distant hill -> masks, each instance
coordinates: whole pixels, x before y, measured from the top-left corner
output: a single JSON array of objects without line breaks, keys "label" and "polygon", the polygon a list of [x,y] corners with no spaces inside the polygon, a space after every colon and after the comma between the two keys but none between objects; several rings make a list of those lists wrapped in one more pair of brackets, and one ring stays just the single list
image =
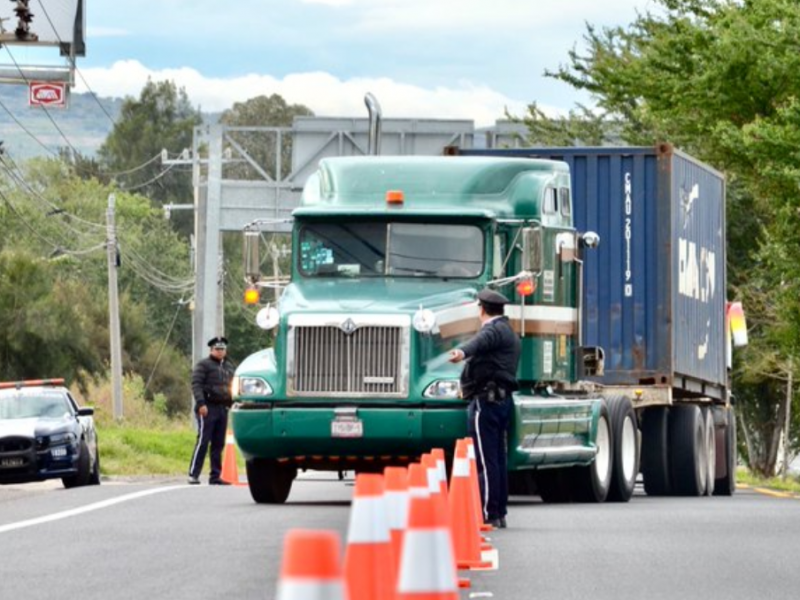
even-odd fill
[{"label": "distant hill", "polygon": [[[67,108],[49,108],[46,113],[42,108],[28,106],[28,88],[22,85],[0,85],[0,139],[3,143],[3,147],[14,159],[25,159],[35,156],[46,156],[55,152],[61,147],[71,145],[83,154],[93,156],[111,131],[113,126],[112,119],[117,119],[123,103],[121,98],[96,98],[89,94],[71,93]],[[203,113],[204,122],[216,123],[221,113]],[[62,131],[69,144],[64,139],[58,129]]]}]

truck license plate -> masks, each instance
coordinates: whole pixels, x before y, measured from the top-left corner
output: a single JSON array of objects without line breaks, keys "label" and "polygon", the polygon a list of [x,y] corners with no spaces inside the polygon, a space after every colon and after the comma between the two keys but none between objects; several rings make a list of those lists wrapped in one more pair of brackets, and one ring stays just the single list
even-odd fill
[{"label": "truck license plate", "polygon": [[360,419],[354,418],[343,418],[339,417],[334,419],[331,424],[331,436],[341,438],[359,438],[363,436],[363,423]]},{"label": "truck license plate", "polygon": [[18,467],[24,465],[24,458],[4,458],[0,460],[0,467]]}]

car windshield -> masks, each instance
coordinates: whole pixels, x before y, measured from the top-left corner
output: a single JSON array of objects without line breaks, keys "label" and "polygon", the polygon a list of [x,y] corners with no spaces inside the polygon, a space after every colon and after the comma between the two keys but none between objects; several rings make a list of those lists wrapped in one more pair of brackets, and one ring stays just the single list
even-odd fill
[{"label": "car windshield", "polygon": [[484,258],[483,231],[476,225],[393,222],[368,222],[328,223],[306,224],[300,231],[299,269],[305,276],[328,277],[380,277],[385,276],[455,278],[476,278],[483,272]]},{"label": "car windshield", "polygon": [[69,410],[69,406],[63,394],[51,392],[39,392],[33,393],[22,390],[0,394],[0,419],[49,418],[62,418]]}]

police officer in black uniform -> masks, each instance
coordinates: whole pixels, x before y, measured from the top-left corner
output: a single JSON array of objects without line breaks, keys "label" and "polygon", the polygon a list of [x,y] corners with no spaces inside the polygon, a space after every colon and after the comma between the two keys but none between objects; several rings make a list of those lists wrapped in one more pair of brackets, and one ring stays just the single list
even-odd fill
[{"label": "police officer in black uniform", "polygon": [[211,355],[197,362],[192,375],[192,388],[195,405],[195,413],[198,423],[197,438],[190,465],[188,483],[193,484],[200,484],[199,476],[202,470],[207,450],[210,443],[210,468],[209,485],[230,485],[221,479],[222,455],[226,440],[228,411],[232,403],[230,385],[234,372],[233,367],[226,358],[228,341],[225,337],[218,336],[208,340]]},{"label": "police officer in black uniform", "polygon": [[506,442],[510,422],[512,406],[511,393],[518,389],[516,374],[521,351],[520,339],[511,327],[508,318],[504,316],[504,305],[510,301],[500,293],[486,289],[478,293],[478,300],[481,329],[472,339],[450,353],[450,361],[456,363],[467,360],[461,375],[461,390],[463,398],[470,401],[468,408],[468,429],[475,446],[484,521],[498,528],[505,528],[508,496]]}]

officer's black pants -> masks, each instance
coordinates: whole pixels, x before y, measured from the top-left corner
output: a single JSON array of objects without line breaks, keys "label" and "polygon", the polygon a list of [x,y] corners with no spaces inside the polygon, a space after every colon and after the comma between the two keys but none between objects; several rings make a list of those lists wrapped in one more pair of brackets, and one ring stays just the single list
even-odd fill
[{"label": "officer's black pants", "polygon": [[476,452],[476,460],[484,520],[488,521],[506,516],[507,510],[508,488],[506,442],[510,421],[512,405],[510,397],[498,403],[490,402],[484,399],[473,398],[468,407],[468,431],[473,440]]},{"label": "officer's black pants", "polygon": [[210,472],[209,481],[219,481],[222,467],[222,453],[226,442],[227,420],[227,414],[228,410],[225,406],[216,404],[208,404],[208,414],[202,418],[196,411],[195,415],[198,421],[197,439],[189,469],[189,477],[199,477],[202,470],[207,450],[210,443]]}]

